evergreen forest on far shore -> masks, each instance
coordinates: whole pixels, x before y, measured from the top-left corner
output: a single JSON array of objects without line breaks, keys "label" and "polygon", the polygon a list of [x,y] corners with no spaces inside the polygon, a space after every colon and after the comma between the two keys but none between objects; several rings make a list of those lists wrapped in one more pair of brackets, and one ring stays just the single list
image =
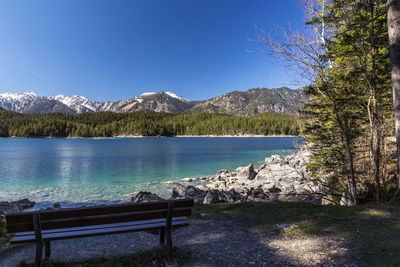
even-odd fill
[{"label": "evergreen forest on far shore", "polygon": [[101,137],[124,136],[165,136],[188,135],[243,135],[247,134],[260,135],[298,135],[301,127],[298,117],[286,114],[272,113],[265,113],[247,117],[240,117],[222,114],[194,113],[167,113],[147,112],[143,111],[128,113],[98,112],[75,115],[62,113],[40,114],[23,114],[4,110],[0,110],[0,137]]}]

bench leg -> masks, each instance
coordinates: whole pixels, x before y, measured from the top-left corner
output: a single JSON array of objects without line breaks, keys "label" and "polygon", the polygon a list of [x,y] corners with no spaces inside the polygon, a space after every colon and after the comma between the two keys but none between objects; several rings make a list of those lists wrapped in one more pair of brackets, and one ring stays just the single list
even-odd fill
[{"label": "bench leg", "polygon": [[45,241],[45,258],[48,259],[50,258],[51,254],[51,252],[50,241]]},{"label": "bench leg", "polygon": [[168,259],[172,261],[173,259],[172,242],[171,228],[167,228],[166,231],[166,239],[168,251]]},{"label": "bench leg", "polygon": [[35,267],[40,267],[41,265],[42,256],[43,246],[42,242],[36,242],[36,250],[35,263]]},{"label": "bench leg", "polygon": [[174,202],[172,201],[168,201],[168,211],[166,221],[166,239],[168,251],[168,257],[171,262],[173,260],[172,241],[172,220],[173,214]]},{"label": "bench leg", "polygon": [[164,245],[165,243],[165,228],[161,228],[160,231],[160,245]]}]

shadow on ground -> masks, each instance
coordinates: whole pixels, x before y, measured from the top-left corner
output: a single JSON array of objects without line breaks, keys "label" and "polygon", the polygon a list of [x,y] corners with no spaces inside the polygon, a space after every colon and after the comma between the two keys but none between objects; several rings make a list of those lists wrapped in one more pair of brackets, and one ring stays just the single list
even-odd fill
[{"label": "shadow on ground", "polygon": [[[178,247],[184,255],[190,255],[190,257],[179,258],[180,266],[333,266],[400,266],[400,215],[400,204],[372,204],[354,207],[319,206],[303,203],[239,203],[230,204],[195,205],[191,225],[174,231],[173,235],[174,245]],[[60,261],[55,266],[112,266],[134,266],[141,266],[141,264],[133,264],[125,258],[117,255],[129,255],[134,258],[138,256],[131,253],[147,251],[151,253],[158,248],[158,236],[145,232],[57,241],[52,246],[52,255]],[[0,266],[13,266],[23,259],[31,262],[34,258],[34,245],[13,247],[0,252]],[[87,264],[77,263],[71,265],[70,261],[94,258],[98,259]],[[152,266],[164,266],[161,261],[153,255],[155,259],[147,262]],[[101,259],[103,265],[93,264]]]}]

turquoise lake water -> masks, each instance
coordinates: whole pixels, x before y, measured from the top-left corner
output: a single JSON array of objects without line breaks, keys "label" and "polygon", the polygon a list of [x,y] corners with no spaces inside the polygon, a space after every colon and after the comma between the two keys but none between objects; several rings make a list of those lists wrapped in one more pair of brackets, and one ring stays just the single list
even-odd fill
[{"label": "turquoise lake water", "polygon": [[164,197],[168,197],[171,193],[173,187],[166,185],[164,181],[177,180],[187,177],[200,177],[213,175],[222,168],[232,171],[239,166],[243,166],[253,163],[257,166],[261,165],[265,158],[273,154],[279,154],[283,155],[292,153],[303,140],[296,137],[236,138],[214,138],[189,137],[185,138],[121,138],[99,139],[0,139],[0,201],[8,201],[28,198],[37,202],[39,206],[47,206],[59,201],[63,206],[75,206],[85,204],[96,204],[128,201],[130,193],[141,190],[145,190],[157,193]]}]

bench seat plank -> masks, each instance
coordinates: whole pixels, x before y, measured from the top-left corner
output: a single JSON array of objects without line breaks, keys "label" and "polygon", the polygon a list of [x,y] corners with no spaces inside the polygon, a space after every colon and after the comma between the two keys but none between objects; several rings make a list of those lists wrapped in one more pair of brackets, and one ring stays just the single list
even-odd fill
[{"label": "bench seat plank", "polygon": [[[89,216],[71,217],[62,219],[52,220],[41,220],[41,230],[56,229],[61,229],[69,227],[81,227],[94,225],[101,224],[108,224],[124,222],[131,221],[139,221],[163,218],[167,218],[167,210],[154,210],[148,211],[131,212],[110,214],[94,216]],[[13,233],[31,231],[33,230],[31,226],[32,222],[28,221],[24,223],[19,223],[7,224],[7,229],[9,233]],[[174,209],[173,213],[173,217],[191,216],[191,207],[187,207],[185,208],[178,208]]]},{"label": "bench seat plank", "polygon": [[[82,227],[70,228],[65,231],[52,231],[42,232],[42,237],[44,241],[51,240],[69,239],[70,238],[86,237],[102,235],[122,233],[140,231],[148,230],[158,228],[162,228],[166,226],[166,220],[162,221],[153,220],[145,221],[141,221],[142,223],[138,225],[138,221],[132,222],[130,225],[129,223],[108,225],[102,225],[102,228],[97,227]],[[12,238],[10,242],[13,244],[30,243],[35,242],[35,237],[34,233],[24,235],[17,235]],[[172,221],[172,226],[175,227],[181,226],[185,226],[189,225],[187,219],[184,217],[179,217]]]},{"label": "bench seat plank", "polygon": [[[112,214],[118,213],[135,212],[145,211],[166,210],[168,206],[166,201],[153,201],[155,202],[135,203],[128,203],[112,205],[94,206],[83,207],[73,208],[67,208],[52,210],[42,210],[26,212],[22,212],[10,213],[6,216],[8,224],[28,223],[32,224],[32,215],[40,212],[42,220],[55,220],[59,219],[76,217],[87,216],[94,216]],[[193,200],[174,200],[174,208],[187,208],[193,206]]]},{"label": "bench seat plank", "polygon": [[[151,223],[166,222],[166,218],[162,218],[160,219],[147,220],[139,221],[135,221],[120,223],[104,224],[88,226],[77,227],[73,227],[56,229],[42,230],[42,234],[61,232],[77,231],[88,230],[106,228],[111,228],[121,226],[139,225],[149,223]],[[15,236],[35,235],[35,231],[29,231],[27,232],[20,232],[15,234]],[[186,220],[186,217],[175,217],[174,216],[173,221],[177,221]]]}]

